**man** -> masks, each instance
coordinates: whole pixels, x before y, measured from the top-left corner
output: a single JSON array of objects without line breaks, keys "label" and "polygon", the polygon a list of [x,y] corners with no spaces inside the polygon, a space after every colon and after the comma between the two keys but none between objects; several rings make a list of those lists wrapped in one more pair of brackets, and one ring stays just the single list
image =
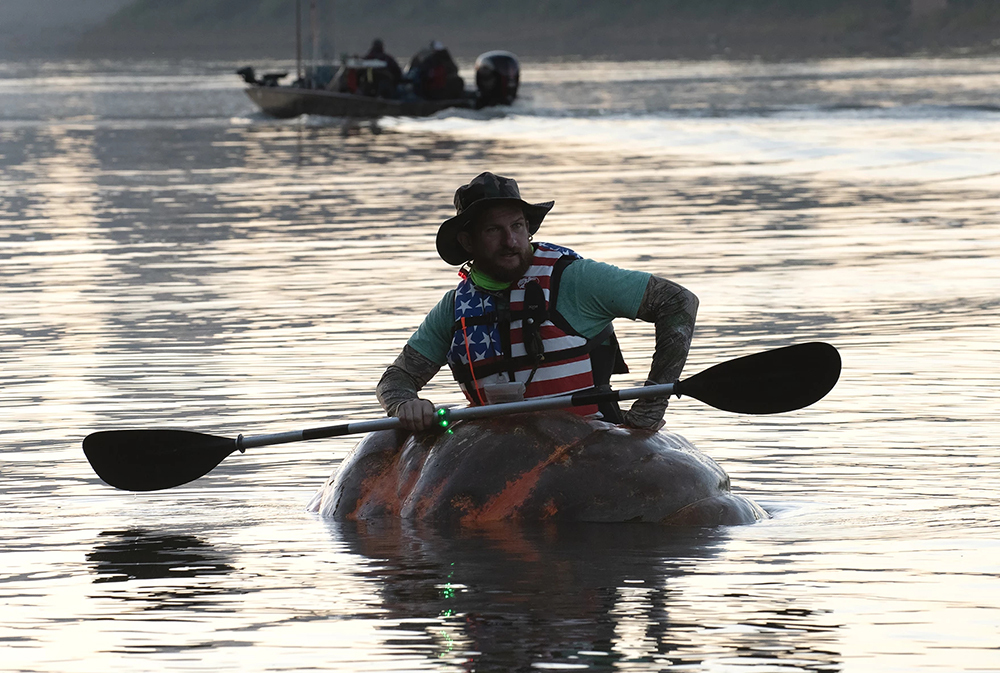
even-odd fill
[{"label": "man", "polygon": [[[455,196],[456,216],[442,223],[435,240],[438,253],[448,264],[461,265],[461,282],[432,309],[377,385],[377,397],[389,415],[399,417],[406,429],[414,433],[434,426],[434,404],[417,396],[422,387],[447,363],[472,405],[564,394],[609,385],[611,373],[627,373],[611,325],[616,316],[655,323],[656,347],[646,385],[675,382],[683,368],[692,338],[698,303],[696,296],[679,285],[647,273],[626,270],[584,258],[563,247],[531,240],[554,202],[530,204],[521,199],[516,181],[486,172],[458,189]],[[637,428],[661,428],[668,398],[637,400],[623,416],[615,404],[572,409],[578,413],[600,415],[607,421]]]},{"label": "man", "polygon": [[384,43],[380,38],[376,38],[364,58],[366,60],[379,60],[386,63],[385,72],[387,82],[391,84],[393,91],[402,78],[402,71],[395,58],[385,51]]},{"label": "man", "polygon": [[406,76],[413,84],[415,94],[420,97],[431,100],[461,99],[464,95],[464,81],[459,74],[458,68],[446,47],[439,41],[433,40],[428,47],[421,50],[411,59]]}]

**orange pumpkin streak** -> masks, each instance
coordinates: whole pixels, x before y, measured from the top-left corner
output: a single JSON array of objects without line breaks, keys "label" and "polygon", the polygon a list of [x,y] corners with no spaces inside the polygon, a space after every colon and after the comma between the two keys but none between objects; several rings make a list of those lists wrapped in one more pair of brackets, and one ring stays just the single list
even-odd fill
[{"label": "orange pumpkin streak", "polygon": [[368,512],[382,505],[385,509],[385,513],[394,516],[398,516],[400,509],[400,505],[396,490],[395,480],[389,477],[395,472],[391,469],[371,476],[363,480],[360,489],[363,494],[359,499],[356,508],[346,517],[351,520],[358,520],[362,512]]},{"label": "orange pumpkin streak", "polygon": [[[567,458],[569,452],[580,444],[586,437],[569,444],[557,446],[549,456],[534,467],[508,482],[505,488],[477,511],[472,511],[462,517],[462,523],[471,523],[517,518],[517,512],[534,490],[544,470],[550,466]],[[553,516],[558,510],[554,503],[550,501],[545,508],[548,516]]]}]

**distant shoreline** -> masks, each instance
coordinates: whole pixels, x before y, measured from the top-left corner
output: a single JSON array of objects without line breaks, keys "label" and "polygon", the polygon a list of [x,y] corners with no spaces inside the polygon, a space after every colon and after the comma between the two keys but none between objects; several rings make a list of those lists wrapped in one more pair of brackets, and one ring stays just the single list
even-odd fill
[{"label": "distant shoreline", "polygon": [[[715,45],[679,44],[664,46],[652,43],[620,42],[601,37],[594,39],[599,45],[566,39],[555,49],[551,43],[537,44],[518,39],[499,39],[485,35],[480,39],[467,35],[450,39],[446,31],[413,30],[442,40],[456,58],[472,59],[479,54],[494,49],[511,50],[521,57],[538,61],[657,60],[700,61],[706,60],[761,61],[773,62],[851,58],[1000,56],[1000,44],[995,40],[963,40],[953,38],[947,41],[909,42],[902,45],[888,44],[875,40],[853,40],[847,45],[804,44],[808,39],[779,42],[769,39],[758,41],[751,39],[728,40],[725,36],[715,37]],[[220,39],[219,35],[213,35],[214,45],[205,45],[208,36],[191,34],[167,43],[142,39],[132,34],[116,37],[112,34],[102,34],[111,41],[96,46],[89,37],[66,55],[96,58],[135,58],[212,59],[257,61],[271,59],[289,60],[295,57],[294,40],[244,34],[232,39]],[[383,38],[405,68],[405,60],[425,45],[407,36],[372,30],[367,35]],[[353,39],[347,46],[324,51],[323,58],[327,60],[341,54],[363,54],[368,47]],[[303,58],[308,60],[310,50],[303,48]]]},{"label": "distant shoreline", "polygon": [[[321,0],[320,7],[336,7],[336,16],[320,15],[321,47],[327,57],[365,52],[373,37],[381,37],[402,63],[432,39],[442,40],[456,57],[470,59],[489,49],[508,49],[527,59],[698,60],[716,59],[781,61],[852,57],[1000,55],[1000,0],[817,0],[815,10],[788,11],[791,0],[746,0],[739,11],[714,8],[732,6],[717,0],[702,0],[702,4],[663,0],[659,4],[639,1],[621,6],[608,0],[591,0],[572,12],[562,3],[470,0],[464,13],[429,17],[402,0],[369,0],[366,13],[353,4]],[[235,15],[181,14],[151,0],[139,0],[99,27],[86,33],[76,49],[80,56],[103,57],[218,58],[254,61],[295,58],[294,14],[286,13],[292,2],[281,4],[283,14],[263,14],[263,4]],[[303,30],[303,57],[311,54],[308,30]],[[945,7],[934,11],[915,11],[917,6]],[[303,1],[304,15],[310,3]]]}]

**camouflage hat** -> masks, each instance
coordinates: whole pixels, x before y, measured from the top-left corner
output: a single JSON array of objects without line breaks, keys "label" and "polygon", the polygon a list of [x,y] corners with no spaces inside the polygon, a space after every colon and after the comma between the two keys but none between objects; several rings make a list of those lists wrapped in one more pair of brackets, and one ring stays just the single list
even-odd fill
[{"label": "camouflage hat", "polygon": [[471,257],[458,241],[457,235],[488,204],[506,202],[516,203],[521,206],[528,224],[529,234],[534,234],[538,229],[544,217],[553,206],[555,201],[533,204],[529,204],[521,199],[516,180],[484,172],[456,191],[454,201],[457,215],[447,220],[440,226],[436,240],[437,251],[443,260],[452,265],[460,265]]}]

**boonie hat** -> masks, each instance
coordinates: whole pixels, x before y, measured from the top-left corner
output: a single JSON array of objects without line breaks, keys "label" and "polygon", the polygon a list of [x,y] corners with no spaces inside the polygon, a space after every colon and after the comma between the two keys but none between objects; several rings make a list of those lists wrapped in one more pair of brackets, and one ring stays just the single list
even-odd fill
[{"label": "boonie hat", "polygon": [[442,223],[436,236],[436,248],[442,259],[451,265],[461,265],[469,259],[470,255],[458,241],[457,234],[464,228],[488,205],[503,202],[512,202],[520,205],[527,221],[529,234],[535,234],[545,216],[554,205],[554,201],[535,204],[530,204],[521,199],[515,179],[499,176],[489,172],[484,172],[476,177],[466,185],[459,187],[455,194],[454,203],[458,214]]}]

